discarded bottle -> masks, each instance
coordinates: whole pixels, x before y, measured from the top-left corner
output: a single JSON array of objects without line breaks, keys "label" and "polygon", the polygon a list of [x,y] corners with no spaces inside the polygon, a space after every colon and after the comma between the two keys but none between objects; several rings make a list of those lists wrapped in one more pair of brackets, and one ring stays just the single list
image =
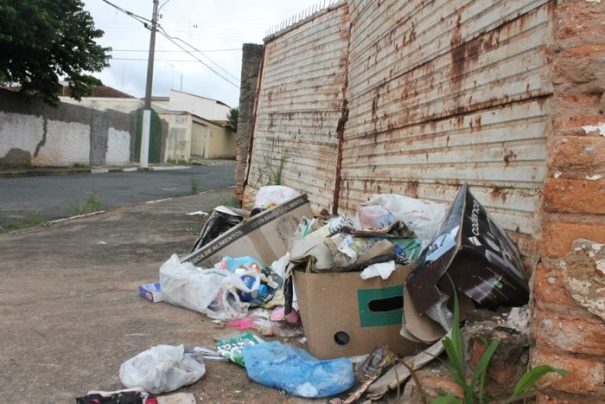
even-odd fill
[{"label": "discarded bottle", "polygon": [[319,398],[337,395],[351,388],[355,381],[352,363],[348,358],[342,358],[330,360],[319,360],[313,357],[307,352],[301,349],[275,341],[251,346],[245,346],[243,352],[245,364],[248,376],[257,383],[283,390],[292,395],[309,398]]},{"label": "discarded bottle", "polygon": [[252,289],[257,279],[253,276],[247,275],[242,275],[241,278],[244,283],[252,292],[237,291],[241,301],[249,303],[253,305],[261,305],[273,295],[273,291],[264,283],[260,283],[257,289]]}]

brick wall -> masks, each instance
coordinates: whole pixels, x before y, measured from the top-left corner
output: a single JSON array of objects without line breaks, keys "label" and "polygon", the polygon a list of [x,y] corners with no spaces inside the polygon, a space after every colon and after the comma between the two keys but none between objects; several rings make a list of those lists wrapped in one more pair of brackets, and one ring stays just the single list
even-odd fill
[{"label": "brick wall", "polygon": [[[605,86],[605,1],[570,0],[558,2],[555,15],[556,46],[553,50],[554,109],[553,120],[553,135],[549,145],[548,176],[543,190],[542,261],[537,267],[534,278],[534,294],[535,304],[533,326],[535,342],[532,358],[533,365],[545,363],[567,369],[571,374],[551,385],[539,398],[537,402],[603,402],[605,395],[605,325],[601,319],[579,303],[566,286],[567,273],[563,270],[561,259],[571,251],[574,239],[588,239],[605,244]],[[587,282],[598,281],[599,274],[588,274],[594,270],[589,264],[583,267]]]}]

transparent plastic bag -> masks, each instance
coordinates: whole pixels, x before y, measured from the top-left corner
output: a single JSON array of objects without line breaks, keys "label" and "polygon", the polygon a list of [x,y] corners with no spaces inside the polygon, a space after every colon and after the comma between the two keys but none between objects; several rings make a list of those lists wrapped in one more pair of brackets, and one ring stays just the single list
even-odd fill
[{"label": "transparent plastic bag", "polygon": [[205,365],[199,355],[195,357],[185,353],[184,346],[157,345],[135,356],[122,364],[119,371],[119,377],[125,387],[140,387],[153,394],[157,394],[176,390],[181,387],[195,382],[202,378],[206,371]]},{"label": "transparent plastic bag", "polygon": [[246,316],[249,304],[241,302],[237,292],[239,290],[248,293],[252,291],[237,275],[217,269],[201,269],[188,262],[182,263],[174,253],[160,268],[160,285],[165,300],[172,304],[187,308],[194,311],[205,314],[212,318],[221,320],[242,318]]},{"label": "transparent plastic bag", "polygon": [[295,198],[301,194],[292,188],[286,186],[274,185],[261,187],[258,191],[255,199],[254,208],[265,209],[273,208]]},{"label": "transparent plastic bag", "polygon": [[[428,243],[435,236],[444,220],[446,213],[446,208],[444,205],[425,200],[412,198],[396,194],[376,194],[369,201],[363,204],[364,206],[379,205],[383,207],[393,215],[395,219],[403,222],[409,229],[413,230],[418,238]],[[356,220],[359,224],[359,214]]]}]

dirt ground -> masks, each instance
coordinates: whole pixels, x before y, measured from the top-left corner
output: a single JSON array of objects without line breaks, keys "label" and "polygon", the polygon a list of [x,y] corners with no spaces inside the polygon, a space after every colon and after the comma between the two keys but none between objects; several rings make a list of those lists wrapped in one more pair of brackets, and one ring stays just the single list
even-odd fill
[{"label": "dirt ground", "polygon": [[[104,214],[0,235],[0,396],[1,403],[68,403],[91,390],[113,390],[122,388],[118,375],[120,364],[140,352],[158,344],[200,345],[214,348],[214,338],[234,333],[233,329],[221,328],[202,315],[164,303],[153,304],[139,297],[136,290],[141,283],[157,281],[159,267],[172,253],[183,254],[189,250],[201,228],[201,219],[184,213],[199,210],[209,211],[232,195],[231,189],[117,209]],[[304,402],[254,383],[247,378],[245,370],[231,363],[206,361],[207,373],[201,381],[180,391],[192,391],[199,402],[227,403],[236,402]]]}]

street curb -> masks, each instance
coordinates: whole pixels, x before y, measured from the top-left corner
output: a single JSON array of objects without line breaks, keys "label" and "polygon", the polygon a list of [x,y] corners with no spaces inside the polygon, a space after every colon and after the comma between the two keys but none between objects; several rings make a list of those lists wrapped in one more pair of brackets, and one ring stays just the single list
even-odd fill
[{"label": "street curb", "polygon": [[190,169],[192,166],[162,166],[143,168],[136,166],[132,166],[130,167],[119,167],[121,168],[105,167],[79,168],[53,169],[31,169],[27,170],[19,169],[14,170],[0,171],[0,177],[6,178],[23,177],[50,176],[60,176],[86,173],[99,174],[122,172],[141,172],[164,171],[184,169]]}]

